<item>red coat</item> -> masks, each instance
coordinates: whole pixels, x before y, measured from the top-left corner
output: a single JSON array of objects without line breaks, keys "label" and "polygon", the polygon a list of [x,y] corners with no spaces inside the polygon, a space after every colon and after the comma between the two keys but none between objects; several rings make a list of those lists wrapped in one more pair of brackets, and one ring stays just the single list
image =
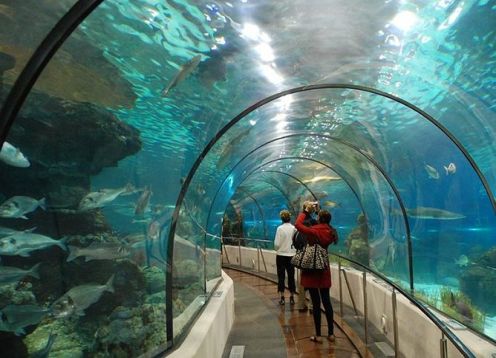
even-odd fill
[{"label": "red coat", "polygon": [[[298,215],[295,224],[297,230],[307,235],[307,241],[310,243],[317,243],[327,250],[328,246],[337,240],[337,234],[333,227],[326,224],[318,224],[308,227],[303,224],[308,214],[303,212]],[[331,278],[330,269],[328,268],[323,271],[302,271],[301,276],[301,283],[304,288],[331,288]]]}]

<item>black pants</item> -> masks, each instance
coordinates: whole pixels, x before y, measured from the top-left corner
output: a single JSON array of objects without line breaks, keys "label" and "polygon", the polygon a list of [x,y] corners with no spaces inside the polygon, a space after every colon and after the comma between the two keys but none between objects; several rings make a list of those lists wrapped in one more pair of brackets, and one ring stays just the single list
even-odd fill
[{"label": "black pants", "polygon": [[284,256],[276,255],[276,261],[278,280],[278,292],[283,293],[285,289],[285,274],[287,271],[288,278],[288,282],[289,290],[291,294],[295,293],[296,289],[295,284],[295,270],[291,263],[291,256]]},{"label": "black pants", "polygon": [[316,336],[321,336],[321,299],[324,308],[327,321],[328,325],[328,335],[333,335],[333,310],[332,305],[330,299],[329,288],[308,288],[312,302],[313,308],[313,316],[316,334]]}]

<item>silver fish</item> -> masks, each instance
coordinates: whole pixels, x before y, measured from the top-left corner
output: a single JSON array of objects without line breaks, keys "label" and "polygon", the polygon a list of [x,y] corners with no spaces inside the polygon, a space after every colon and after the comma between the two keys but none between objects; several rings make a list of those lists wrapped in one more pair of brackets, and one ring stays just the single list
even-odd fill
[{"label": "silver fish", "polygon": [[13,235],[16,234],[24,232],[31,232],[35,230],[36,228],[36,227],[29,229],[21,231],[5,227],[1,227],[0,225],[0,237]]},{"label": "silver fish", "polygon": [[145,188],[142,193],[138,199],[136,203],[135,212],[134,211],[135,216],[142,216],[144,213],[149,203],[152,193],[149,187],[145,187]]},{"label": "silver fish", "polygon": [[443,166],[445,170],[446,174],[447,175],[451,175],[455,174],[457,169],[455,164],[451,162],[448,166]]},{"label": "silver fish", "polygon": [[461,214],[445,210],[429,207],[418,207],[411,209],[406,209],[407,215],[414,218],[430,220],[456,220],[465,218],[465,216]]},{"label": "silver fish", "polygon": [[27,232],[23,232],[1,238],[0,239],[0,255],[17,256],[28,257],[32,251],[43,249],[50,246],[57,245],[65,251],[67,246],[61,241],[55,240],[47,236],[39,234]]},{"label": "silver fish", "polygon": [[57,334],[51,333],[50,333],[49,337],[45,346],[41,349],[32,353],[29,358],[45,358],[49,357],[50,352],[57,336]]},{"label": "silver fish", "polygon": [[170,90],[176,86],[185,79],[188,75],[194,71],[200,62],[201,58],[201,55],[196,55],[190,60],[181,66],[181,67],[179,71],[173,79],[168,85],[167,87],[163,89],[162,94],[163,97],[167,96]]},{"label": "silver fish", "polygon": [[460,267],[466,267],[468,266],[470,262],[467,256],[465,255],[460,255],[458,259],[455,260],[455,265],[456,265]]},{"label": "silver fish", "polygon": [[42,263],[38,263],[28,270],[24,270],[20,268],[7,266],[0,266],[0,283],[3,284],[17,283],[20,280],[26,276],[30,276],[39,279],[39,275],[38,271],[41,264]]},{"label": "silver fish", "polygon": [[16,167],[26,168],[30,166],[30,162],[23,154],[19,149],[13,146],[7,142],[4,142],[0,150],[0,160],[9,165]]},{"label": "silver fish", "polygon": [[129,251],[124,247],[120,244],[116,243],[100,243],[96,242],[84,248],[69,245],[68,247],[70,251],[70,253],[66,261],[69,262],[79,257],[85,256],[85,262],[96,260],[111,260],[123,258],[129,256]]},{"label": "silver fish", "polygon": [[17,334],[25,334],[23,328],[31,325],[38,324],[50,311],[49,309],[34,305],[14,305],[10,304],[12,305],[8,305],[2,309],[2,314],[6,317],[6,321],[2,321],[8,328],[8,330]]},{"label": "silver fish", "polygon": [[440,176],[437,170],[433,167],[427,164],[425,164],[424,167],[429,177],[430,178],[435,179],[439,179],[440,177]]},{"label": "silver fish", "polygon": [[81,201],[79,205],[79,211],[85,211],[103,207],[107,204],[116,199],[119,195],[124,194],[130,194],[134,192],[134,188],[130,183],[124,187],[116,189],[102,189],[96,192],[91,192],[86,195]]},{"label": "silver fish", "polygon": [[109,279],[106,284],[102,285],[96,284],[86,284],[78,286],[72,288],[61,297],[53,303],[51,307],[53,315],[58,318],[62,318],[70,316],[74,314],[80,316],[85,315],[84,310],[99,300],[103,293],[107,291],[113,293],[114,291],[113,285],[114,275],[112,275]]},{"label": "silver fish", "polygon": [[29,219],[24,215],[35,210],[39,207],[46,211],[45,197],[39,200],[30,197],[24,196],[14,196],[4,202],[0,206],[0,217],[9,218],[16,218]]}]

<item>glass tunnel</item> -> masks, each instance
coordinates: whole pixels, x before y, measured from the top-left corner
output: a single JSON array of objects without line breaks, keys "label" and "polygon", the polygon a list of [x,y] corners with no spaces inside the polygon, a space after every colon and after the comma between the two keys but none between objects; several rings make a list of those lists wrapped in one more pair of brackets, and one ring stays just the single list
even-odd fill
[{"label": "glass tunnel", "polygon": [[[454,319],[488,339],[496,341],[496,164],[496,48],[496,2],[487,0],[279,1],[237,0],[232,1],[66,0],[0,0],[0,215],[0,341],[16,356],[34,355],[49,343],[54,356],[100,356],[122,352],[131,356],[160,354],[178,345],[221,279],[221,242],[246,238],[259,240],[265,249],[272,249],[280,211],[287,208],[295,218],[305,200],[316,200],[331,213],[340,238],[333,251],[352,259],[389,278],[420,301]],[[458,301],[470,310],[458,310]]]}]

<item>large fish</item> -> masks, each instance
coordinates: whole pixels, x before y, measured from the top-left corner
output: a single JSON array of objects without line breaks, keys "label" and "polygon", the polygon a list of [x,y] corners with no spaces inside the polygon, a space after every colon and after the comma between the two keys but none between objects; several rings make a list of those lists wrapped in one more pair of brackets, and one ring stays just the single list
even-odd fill
[{"label": "large fish", "polygon": [[30,162],[23,154],[19,149],[6,142],[5,141],[0,150],[0,160],[9,165],[16,167],[26,168],[30,166]]},{"label": "large fish", "polygon": [[0,205],[0,217],[9,218],[16,218],[29,219],[24,215],[35,210],[39,207],[46,211],[45,197],[39,200],[30,197],[24,196],[14,196],[9,199]]},{"label": "large fish", "polygon": [[436,180],[440,178],[440,176],[437,170],[433,167],[427,164],[425,164],[424,167],[429,177],[429,178],[433,179],[437,179]]},{"label": "large fish", "polygon": [[335,181],[342,180],[342,178],[338,176],[326,175],[322,176],[315,176],[309,179],[306,179],[301,182],[306,183],[315,183],[323,181],[325,182],[330,181]]},{"label": "large fish", "polygon": [[9,304],[1,310],[2,314],[6,319],[5,321],[1,321],[0,326],[0,330],[4,330],[13,332],[17,335],[25,334],[24,329],[22,328],[39,323],[50,311],[49,309],[34,305],[17,305]]},{"label": "large fish", "polygon": [[35,230],[36,228],[36,227],[22,231],[17,230],[5,227],[1,227],[0,225],[0,237],[14,235],[14,234],[18,234],[24,232],[31,232]]},{"label": "large fish", "polygon": [[109,292],[113,293],[114,291],[113,285],[114,275],[112,275],[109,279],[106,284],[102,285],[96,284],[86,284],[77,286],[72,288],[53,303],[51,307],[53,315],[58,318],[62,318],[71,316],[74,314],[80,316],[85,315],[84,310],[99,300],[104,292]]},{"label": "large fish", "polygon": [[101,243],[95,242],[87,247],[83,248],[78,247],[69,245],[68,247],[70,251],[70,253],[67,259],[67,263],[79,257],[85,257],[85,262],[96,260],[111,260],[123,258],[128,257],[130,253],[122,244],[114,243]]},{"label": "large fish", "polygon": [[190,74],[194,71],[200,62],[201,59],[201,55],[196,55],[190,60],[181,66],[180,70],[179,71],[173,79],[168,85],[167,87],[163,89],[162,94],[164,97],[168,95],[169,91],[176,86],[181,82]]},{"label": "large fish", "polygon": [[461,214],[440,209],[429,207],[419,207],[411,209],[406,209],[407,215],[411,217],[419,219],[434,220],[456,220],[465,218],[465,216]]},{"label": "large fish", "polygon": [[134,216],[142,216],[145,212],[145,211],[148,206],[152,193],[149,187],[145,187],[145,188],[142,193],[138,199],[136,203],[135,210],[134,214],[136,215]]},{"label": "large fish", "polygon": [[20,232],[20,233],[0,238],[0,255],[29,257],[32,251],[46,248],[54,245],[58,246],[64,250],[67,250],[64,242],[56,240],[44,235],[28,232]]},{"label": "large fish", "polygon": [[96,192],[91,192],[86,195],[81,201],[78,209],[81,211],[85,211],[103,207],[117,198],[120,194],[130,194],[134,192],[134,188],[130,183],[124,187],[115,189],[102,189]]},{"label": "large fish", "polygon": [[38,263],[28,270],[24,270],[20,268],[8,266],[0,266],[0,284],[7,284],[16,283],[20,280],[26,276],[30,276],[39,279],[39,275],[38,271],[41,264],[42,263]]}]

